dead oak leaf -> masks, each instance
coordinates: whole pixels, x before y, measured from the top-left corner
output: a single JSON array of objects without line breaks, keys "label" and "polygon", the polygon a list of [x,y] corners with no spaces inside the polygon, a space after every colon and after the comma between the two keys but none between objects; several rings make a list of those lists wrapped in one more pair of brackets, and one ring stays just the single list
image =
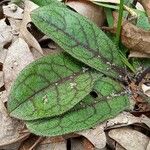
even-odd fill
[{"label": "dead oak leaf", "polygon": [[11,42],[12,38],[13,38],[12,33],[11,34],[12,28],[8,25],[6,24],[5,19],[1,19],[0,22],[0,48],[1,50],[4,46],[6,44],[10,42]]},{"label": "dead oak leaf", "polygon": [[20,38],[18,39],[9,47],[5,61],[3,66],[4,78],[5,87],[9,95],[9,93],[10,89],[13,81],[14,81],[21,70],[22,70],[30,63],[34,60],[32,53],[31,53],[29,48],[27,44],[23,39]]},{"label": "dead oak leaf", "polygon": [[146,31],[137,27],[129,22],[124,22],[122,26],[121,39],[122,43],[130,50],[130,54],[129,57],[145,57],[150,58],[150,32],[148,31]]},{"label": "dead oak leaf", "polygon": [[22,19],[23,17],[23,9],[22,9],[16,5],[14,4],[8,4],[10,5],[3,6],[3,12],[6,17],[17,19]]},{"label": "dead oak leaf", "polygon": [[30,1],[25,1],[25,6],[23,18],[20,28],[20,37],[24,38],[24,39],[27,43],[29,46],[34,48],[42,54],[43,54],[42,48],[41,47],[38,42],[30,32],[28,31],[27,26],[30,21],[31,23],[31,19],[30,15],[31,11],[32,11],[37,8],[38,8],[38,5],[37,5]]},{"label": "dead oak leaf", "polygon": [[23,124],[20,122],[14,119],[10,118],[4,105],[2,101],[3,101],[0,96],[0,149],[3,149],[4,146],[10,145],[16,142],[20,142],[21,143],[20,141],[28,136],[29,134],[25,133],[27,134],[20,134],[20,131],[24,128],[24,124]]},{"label": "dead oak leaf", "polygon": [[109,131],[108,135],[123,147],[128,150],[145,150],[147,147],[149,143],[150,138],[145,135],[133,129],[125,127],[122,128],[114,129],[113,129]]}]

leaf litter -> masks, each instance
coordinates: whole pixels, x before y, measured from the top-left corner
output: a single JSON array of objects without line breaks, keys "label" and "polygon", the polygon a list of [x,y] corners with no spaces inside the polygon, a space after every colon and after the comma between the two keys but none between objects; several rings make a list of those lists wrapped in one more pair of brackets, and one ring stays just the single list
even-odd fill
[{"label": "leaf litter", "polygon": [[[24,16],[23,13],[23,9],[13,4],[8,5],[3,7],[3,12],[6,18],[10,21],[10,25],[6,25],[6,19],[0,19],[0,62],[2,65],[3,70],[0,70],[0,86],[5,85],[6,90],[0,91],[0,123],[1,121],[0,130],[0,148],[6,149],[18,149],[25,139],[28,138],[30,144],[31,137],[28,137],[30,133],[24,131],[24,124],[16,119],[10,118],[6,108],[4,104],[7,102],[7,96],[9,92],[11,85],[14,81],[21,70],[27,65],[33,61],[38,57],[43,57],[43,50],[36,39],[27,29],[28,23],[32,21],[29,16],[30,12],[38,6],[33,6],[34,4],[30,2],[25,2]],[[92,129],[85,131],[76,133],[79,139],[81,135],[88,139],[92,143],[85,142],[85,149],[88,149],[87,145],[91,147],[95,147],[101,149],[105,147],[107,143],[107,138],[111,137],[120,147],[131,150],[135,148],[137,149],[136,145],[140,146],[138,148],[142,150],[146,149],[147,150],[150,144],[148,136],[137,130],[131,129],[131,125],[136,126],[136,124],[145,124],[145,127],[150,127],[150,122],[149,118],[145,116],[137,117],[128,113],[124,112],[113,119],[111,119],[96,127]],[[145,57],[149,58],[149,42],[148,40],[149,36],[149,32],[138,28],[130,23],[126,23],[127,26],[123,25],[123,30],[125,34],[122,31],[122,36],[127,35],[122,41],[125,46],[130,49],[130,57]],[[50,141],[45,144],[39,141],[38,137],[28,148],[33,148],[37,147],[36,150],[48,149],[52,149],[57,150],[61,149],[66,150],[66,142],[68,138],[59,141],[55,137],[54,143]],[[31,48],[32,47],[40,54],[34,57]],[[140,43],[140,45],[133,45],[128,42],[129,38],[134,43]],[[149,87],[143,87],[143,91],[147,94],[147,90],[149,93]],[[8,49],[4,49],[4,46],[12,41]],[[12,34],[15,29],[19,33],[18,35]],[[137,40],[141,37],[143,43]],[[71,134],[71,140],[75,139]],[[47,139],[43,141],[46,141],[50,138],[45,138]],[[144,142],[140,143],[144,138]],[[13,144],[17,142],[17,146]],[[135,32],[132,34],[133,30]],[[146,10],[148,12],[147,7]],[[132,132],[132,136],[130,135]],[[39,144],[39,146],[36,145]]]}]

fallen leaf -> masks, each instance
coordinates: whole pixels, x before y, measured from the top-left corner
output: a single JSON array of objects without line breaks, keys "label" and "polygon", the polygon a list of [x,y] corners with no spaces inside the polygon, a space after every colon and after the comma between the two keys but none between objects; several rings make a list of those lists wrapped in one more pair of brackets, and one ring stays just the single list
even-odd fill
[{"label": "fallen leaf", "polygon": [[118,0],[91,0],[89,1],[99,2],[103,2],[110,3],[119,4],[121,2]]},{"label": "fallen leaf", "polygon": [[22,142],[20,148],[19,146],[19,150],[29,150],[35,143],[39,138],[38,136],[30,134],[30,135],[27,139]]},{"label": "fallen leaf", "polygon": [[106,136],[104,130],[104,128],[105,124],[100,124],[100,125],[94,128],[95,129],[91,129],[81,132],[76,133],[80,135],[81,135],[87,138],[96,148],[101,149],[105,147],[106,145]]},{"label": "fallen leaf", "polygon": [[0,93],[0,98],[3,103],[7,102],[7,98],[8,98],[6,90],[1,92]]},{"label": "fallen leaf", "polygon": [[[129,57],[144,58],[150,58],[150,48],[149,50],[150,42],[150,31],[145,30],[141,28],[139,28],[128,21],[124,21],[123,23],[122,21],[121,39],[122,44],[127,48],[128,48],[130,52]],[[112,28],[106,27],[103,28],[113,33],[116,33],[117,27],[118,14],[117,12],[113,12],[114,23],[114,27]]]},{"label": "fallen leaf", "polygon": [[136,117],[130,113],[126,112],[124,112],[120,114],[116,117],[112,119],[109,119],[106,124],[106,127],[107,129],[120,127],[123,126],[128,126],[132,124],[141,123],[143,123],[149,127],[150,127],[150,123],[149,118],[144,115],[143,115],[140,117]]},{"label": "fallen leaf", "polygon": [[24,11],[23,20],[20,27],[20,37],[23,37],[29,46],[34,48],[42,54],[43,54],[43,52],[39,44],[32,34],[27,30],[27,26],[29,22],[31,22],[30,14],[31,12],[32,11],[37,8],[39,8],[37,7],[39,6],[34,3],[30,1],[25,1],[25,7]]},{"label": "fallen leaf", "polygon": [[127,150],[120,145],[120,144],[116,143],[116,145],[115,150]]},{"label": "fallen leaf", "polygon": [[83,150],[83,140],[80,138],[72,138],[71,141],[71,150]]},{"label": "fallen leaf", "polygon": [[150,97],[150,86],[146,85],[147,84],[142,84],[142,87],[143,93],[149,97]]},{"label": "fallen leaf", "polygon": [[143,134],[135,130],[125,127],[123,128],[113,129],[108,132],[108,135],[117,142],[123,147],[128,150],[145,150],[149,142],[150,138]]},{"label": "fallen leaf", "polygon": [[150,120],[147,116],[143,115],[140,117],[141,121],[139,122],[146,124],[150,129]]},{"label": "fallen leaf", "polygon": [[88,140],[85,138],[83,140],[83,149],[88,150],[95,150],[95,148],[93,144]]},{"label": "fallen leaf", "polygon": [[69,0],[71,1],[67,1],[66,5],[70,6],[72,8],[78,12],[80,14],[88,18],[99,26],[102,26],[104,24],[105,18],[104,12],[102,7],[96,5],[88,1],[84,1],[82,0],[78,1],[74,0],[75,1]]},{"label": "fallen leaf", "polygon": [[12,38],[12,33],[11,32],[12,30],[10,26],[6,24],[5,19],[1,19],[0,22],[0,49],[4,47],[4,45],[10,42],[11,42]]},{"label": "fallen leaf", "polygon": [[150,150],[150,141],[149,141],[148,145],[146,149],[146,150]]},{"label": "fallen leaf", "polygon": [[8,93],[9,93],[9,91],[11,87],[13,81],[14,81],[21,70],[34,60],[31,52],[30,51],[30,50],[27,44],[23,39],[20,38],[18,39],[13,43],[12,44],[9,48],[7,54],[3,67],[4,75],[4,79],[5,87]]},{"label": "fallen leaf", "polygon": [[20,31],[20,28],[22,20],[12,19],[14,18],[8,18],[8,19],[10,23],[10,25],[12,28],[13,40],[15,40],[15,35],[17,39]]},{"label": "fallen leaf", "polygon": [[4,61],[7,53],[7,50],[5,49],[1,49],[0,47],[0,62],[2,65]]},{"label": "fallen leaf", "polygon": [[128,22],[125,22],[122,26],[121,39],[123,44],[130,50],[130,54],[129,57],[145,57],[150,58],[150,48],[149,50],[150,44],[150,32],[137,27],[134,25]]},{"label": "fallen leaf", "polygon": [[1,148],[7,146],[16,142],[19,142],[20,145],[21,140],[28,136],[28,134],[20,134],[20,132],[23,128],[24,126],[25,125],[15,119],[10,118],[8,114],[7,115],[7,111],[1,99],[1,96],[0,99],[0,149],[3,149]]},{"label": "fallen leaf", "polygon": [[147,14],[149,21],[150,23],[150,1],[148,0],[138,0],[138,1],[143,7]]},{"label": "fallen leaf", "polygon": [[23,9],[22,9],[16,5],[14,4],[8,4],[10,5],[3,6],[3,12],[6,17],[10,17],[16,19],[22,19],[23,17]]},{"label": "fallen leaf", "polygon": [[57,137],[59,138],[55,137],[57,138],[47,138],[42,142],[40,144],[37,148],[36,150],[67,150],[67,145],[65,144],[67,144],[65,139],[61,138]]},{"label": "fallen leaf", "polygon": [[144,9],[142,5],[138,2],[137,1],[136,8],[139,10],[144,11]]},{"label": "fallen leaf", "polygon": [[0,88],[4,85],[3,76],[3,72],[1,70],[0,72]]}]

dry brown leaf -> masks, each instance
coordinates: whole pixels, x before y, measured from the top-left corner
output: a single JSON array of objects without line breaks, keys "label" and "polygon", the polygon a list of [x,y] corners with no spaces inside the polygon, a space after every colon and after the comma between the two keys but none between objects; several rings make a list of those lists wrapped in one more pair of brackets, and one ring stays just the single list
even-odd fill
[{"label": "dry brown leaf", "polygon": [[142,5],[146,12],[150,23],[150,0],[138,0],[138,2]]},{"label": "dry brown leaf", "polygon": [[71,150],[83,150],[83,143],[81,138],[72,138],[71,141]]},{"label": "dry brown leaf", "polygon": [[150,129],[150,118],[146,117],[148,116],[143,115],[139,118],[141,119],[140,122],[146,124]]},{"label": "dry brown leaf", "polygon": [[7,102],[7,98],[8,98],[6,90],[1,92],[0,93],[0,98],[3,103]]},{"label": "dry brown leaf", "polygon": [[7,115],[7,111],[1,99],[1,96],[0,98],[0,149],[1,149],[11,144],[13,144],[17,142],[20,145],[21,140],[27,137],[29,135],[27,134],[20,134],[20,131],[24,128],[24,124],[23,124],[20,122],[14,119],[10,118],[8,114]]},{"label": "dry brown leaf", "polygon": [[137,1],[136,8],[137,9],[143,11],[144,11],[144,9],[142,5],[138,2]]},{"label": "dry brown leaf", "polygon": [[105,123],[103,124],[101,124],[93,129],[91,129],[81,132],[76,133],[80,135],[81,135],[85,137],[97,148],[101,149],[105,147],[106,145],[106,136],[104,131]]},{"label": "dry brown leaf", "polygon": [[27,30],[27,26],[29,22],[31,22],[30,14],[31,12],[32,11],[37,8],[38,8],[38,5],[34,4],[33,2],[29,1],[26,0],[25,3],[25,7],[24,11],[23,20],[20,27],[20,37],[23,37],[28,44],[29,46],[34,48],[42,54],[43,54],[43,52],[38,42],[31,33]]},{"label": "dry brown leaf", "polygon": [[0,20],[0,52],[1,50],[5,44],[9,43],[10,41],[11,43],[12,37],[12,33],[11,32],[12,30],[10,26],[6,24],[5,19],[1,19],[3,20]]},{"label": "dry brown leaf", "polygon": [[146,150],[150,150],[150,141],[149,141],[148,145],[146,149]]},{"label": "dry brown leaf", "polygon": [[116,145],[115,150],[127,150],[120,145],[120,144],[116,143]]},{"label": "dry brown leaf", "polygon": [[0,47],[0,62],[2,65],[4,61],[7,53],[7,50],[5,49],[1,49]]},{"label": "dry brown leaf", "polygon": [[3,67],[4,75],[4,79],[5,87],[9,95],[9,91],[11,87],[13,81],[14,81],[21,70],[34,60],[34,59],[27,44],[23,39],[20,38],[18,39],[13,43],[12,44],[9,48],[7,54]]},{"label": "dry brown leaf", "polygon": [[3,6],[3,12],[6,17],[8,17],[16,19],[22,19],[23,17],[23,9],[22,9],[16,5],[14,4],[8,4],[10,5]]},{"label": "dry brown leaf", "polygon": [[130,53],[129,57],[145,57],[150,58],[150,32],[139,28],[132,24],[128,22],[125,22],[122,26],[121,39],[123,44],[129,49],[130,49]]},{"label": "dry brown leaf", "polygon": [[80,14],[87,17],[88,18],[92,21],[96,23],[98,26],[102,26],[104,24],[105,18],[104,12],[102,7],[96,5],[90,2],[82,0],[78,1],[74,0],[73,1],[71,0],[66,3],[66,4],[75,10]]},{"label": "dry brown leaf", "polygon": [[3,76],[3,71],[0,71],[0,88],[4,85]]},{"label": "dry brown leaf", "polygon": [[12,28],[13,40],[16,40],[16,37],[17,39],[20,31],[20,28],[22,20],[12,19],[14,18],[8,18],[8,19],[10,23],[10,25]]},{"label": "dry brown leaf", "polygon": [[43,53],[43,54],[42,54],[38,52],[38,51],[33,48],[31,48],[31,51],[35,60],[40,58],[43,57],[43,55],[44,54],[44,56],[45,56],[51,54],[58,53],[62,51],[63,51],[56,43],[50,42],[48,45],[49,48],[42,48],[43,52]]},{"label": "dry brown leaf", "polygon": [[114,128],[124,126],[128,126],[132,124],[139,123],[143,123],[149,127],[150,127],[150,119],[144,115],[143,115],[140,117],[136,117],[130,113],[126,112],[124,112],[120,114],[114,118],[107,121],[106,128]]},{"label": "dry brown leaf", "polygon": [[142,87],[143,93],[149,97],[150,97],[150,86],[143,84],[142,83]]},{"label": "dry brown leaf", "polygon": [[150,138],[143,134],[135,130],[125,127],[123,128],[113,129],[108,132],[108,135],[117,142],[123,147],[128,150],[146,150],[147,146],[149,142]]},{"label": "dry brown leaf", "polygon": [[39,138],[38,136],[34,135],[31,134],[26,140],[22,142],[20,148],[19,146],[19,150],[27,150],[31,149]]},{"label": "dry brown leaf", "polygon": [[91,0],[89,1],[101,2],[105,2],[110,3],[119,4],[120,2],[120,0]]},{"label": "dry brown leaf", "polygon": [[[149,50],[150,44],[150,31],[147,31],[137,27],[128,21],[124,21],[122,24],[121,36],[121,40],[124,46],[128,48],[130,52],[130,53],[129,57],[144,58],[150,58],[150,48]],[[105,27],[103,28],[113,33],[116,33],[117,25],[118,14],[117,12],[113,12],[114,22],[114,26],[113,28]]]},{"label": "dry brown leaf", "polygon": [[95,150],[95,148],[93,144],[88,140],[85,138],[83,140],[83,149],[86,150]]},{"label": "dry brown leaf", "polygon": [[47,138],[42,142],[40,144],[37,148],[36,150],[67,150],[66,140],[62,139],[64,138],[58,138],[60,137],[56,138],[58,137],[54,138]]}]

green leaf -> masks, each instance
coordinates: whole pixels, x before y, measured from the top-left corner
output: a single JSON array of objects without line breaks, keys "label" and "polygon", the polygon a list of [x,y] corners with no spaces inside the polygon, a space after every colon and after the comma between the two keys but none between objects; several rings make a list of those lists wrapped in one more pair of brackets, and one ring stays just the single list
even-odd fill
[{"label": "green leaf", "polygon": [[150,29],[150,24],[148,20],[148,18],[145,12],[140,10],[136,10],[138,9],[134,10],[138,15],[137,23],[136,26],[145,30],[149,31]]},{"label": "green leaf", "polygon": [[113,27],[114,23],[112,12],[113,11],[109,8],[104,8],[105,13],[107,21],[109,27]]},{"label": "green leaf", "polygon": [[37,10],[33,11],[32,15],[31,15],[33,23],[43,32],[47,35],[53,40],[57,43],[68,53],[79,60],[105,74],[113,77],[117,77],[120,75],[124,76],[125,72],[123,68],[123,64],[119,56],[119,53],[113,42],[108,38],[104,32],[100,30],[97,26],[86,18],[66,8],[62,7],[57,8],[59,7],[43,6],[45,7],[38,8]]},{"label": "green leaf", "polygon": [[67,111],[73,107],[86,96],[90,92],[93,87],[93,84],[97,78],[97,74],[90,71],[86,67],[79,63],[71,57],[64,53],[59,53],[61,54],[56,54],[47,56],[40,59],[34,62],[24,69],[19,76],[15,82],[12,88],[8,103],[8,108],[10,115],[23,120],[29,120],[47,117],[58,115],[63,113]]},{"label": "green leaf", "polygon": [[55,5],[58,6],[64,6],[64,7],[66,6],[62,4],[64,3],[62,3],[57,0],[33,0],[31,1],[40,6],[54,5],[53,6]]},{"label": "green leaf", "polygon": [[110,3],[106,3],[93,1],[91,2],[97,5],[107,8],[116,9],[114,10],[119,10],[119,8],[118,4],[116,5]]},{"label": "green leaf", "polygon": [[[62,5],[64,4],[56,0],[29,0],[40,6],[53,5],[61,6],[65,6],[66,5]],[[14,3],[18,5],[19,4],[24,2],[26,0],[11,0],[11,3]]]},{"label": "green leaf", "polygon": [[51,118],[47,118],[39,120],[32,121],[28,121],[26,122],[27,126],[28,129],[33,133],[44,136],[55,136],[65,134],[72,132],[79,131],[93,127],[99,123],[104,121],[110,118],[115,116],[122,111],[128,108],[129,106],[128,96],[124,93],[123,94],[121,85],[109,78],[101,78],[96,84],[93,90],[97,92],[98,96],[97,98],[93,98],[93,97],[89,95],[82,101],[69,111],[59,116]]}]

